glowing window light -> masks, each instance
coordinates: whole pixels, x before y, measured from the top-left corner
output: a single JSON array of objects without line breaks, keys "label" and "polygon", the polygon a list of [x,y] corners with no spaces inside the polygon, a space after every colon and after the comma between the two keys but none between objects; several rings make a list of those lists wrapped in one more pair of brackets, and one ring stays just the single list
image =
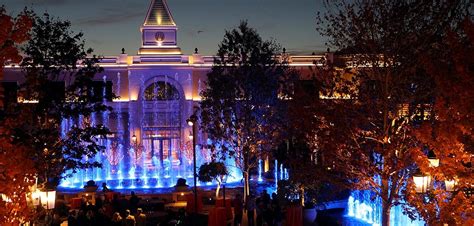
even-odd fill
[{"label": "glowing window light", "polygon": [[120,103],[125,102],[129,102],[130,100],[125,98],[123,99],[113,99],[112,102],[116,102]]},{"label": "glowing window light", "polygon": [[27,100],[29,99],[25,99],[22,97],[18,97],[17,100],[18,103],[29,104],[35,104],[39,103],[39,100],[33,99]]}]

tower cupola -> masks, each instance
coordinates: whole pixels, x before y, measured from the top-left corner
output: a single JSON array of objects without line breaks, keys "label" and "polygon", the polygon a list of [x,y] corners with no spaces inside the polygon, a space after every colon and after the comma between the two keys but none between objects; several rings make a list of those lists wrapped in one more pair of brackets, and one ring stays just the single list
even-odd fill
[{"label": "tower cupola", "polygon": [[181,49],[177,45],[177,29],[178,29],[166,2],[166,0],[151,0],[150,6],[148,10],[147,15],[143,24],[140,29],[142,34],[142,44],[138,54],[143,55],[181,55]]}]

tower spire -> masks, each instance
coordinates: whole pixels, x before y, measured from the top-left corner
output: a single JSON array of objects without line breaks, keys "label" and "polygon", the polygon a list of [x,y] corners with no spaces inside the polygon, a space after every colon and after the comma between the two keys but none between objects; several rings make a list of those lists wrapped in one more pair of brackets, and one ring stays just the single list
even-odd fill
[{"label": "tower spire", "polygon": [[167,5],[166,0],[152,0],[149,7],[147,15],[144,22],[144,26],[176,26],[171,13]]},{"label": "tower spire", "polygon": [[177,27],[171,13],[165,0],[151,0],[149,8],[143,24],[141,27],[142,37],[142,45],[139,51],[139,55],[181,55],[181,49],[177,45]]}]

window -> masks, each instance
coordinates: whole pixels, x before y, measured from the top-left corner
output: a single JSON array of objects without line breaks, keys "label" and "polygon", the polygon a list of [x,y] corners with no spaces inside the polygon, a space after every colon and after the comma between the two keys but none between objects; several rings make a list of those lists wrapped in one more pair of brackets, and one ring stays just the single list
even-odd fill
[{"label": "window", "polygon": [[161,81],[152,84],[145,89],[144,96],[145,100],[150,101],[155,101],[174,100],[179,100],[180,96],[178,91],[175,87],[168,83]]}]

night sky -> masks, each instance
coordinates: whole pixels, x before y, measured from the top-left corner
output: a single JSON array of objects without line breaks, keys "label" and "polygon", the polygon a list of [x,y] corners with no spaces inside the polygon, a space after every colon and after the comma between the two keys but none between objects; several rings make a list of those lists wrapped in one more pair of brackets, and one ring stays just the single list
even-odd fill
[{"label": "night sky", "polygon": [[[248,20],[250,26],[255,28],[266,39],[273,38],[290,52],[301,54],[323,51],[325,49],[324,42],[315,29],[316,24],[315,17],[317,12],[323,5],[317,0],[168,0],[168,5],[178,26],[178,43],[184,54],[191,54],[196,46],[202,54],[214,54],[217,50],[219,42],[223,39],[224,31],[236,27],[242,19]],[[1,0],[6,7],[9,14],[17,14],[26,6],[39,13],[47,11],[52,15],[72,21],[74,31],[84,31],[86,40],[86,45],[93,48],[98,55],[117,55],[122,47],[130,54],[136,54],[140,44],[140,37],[139,28],[144,21],[150,0]]]}]

